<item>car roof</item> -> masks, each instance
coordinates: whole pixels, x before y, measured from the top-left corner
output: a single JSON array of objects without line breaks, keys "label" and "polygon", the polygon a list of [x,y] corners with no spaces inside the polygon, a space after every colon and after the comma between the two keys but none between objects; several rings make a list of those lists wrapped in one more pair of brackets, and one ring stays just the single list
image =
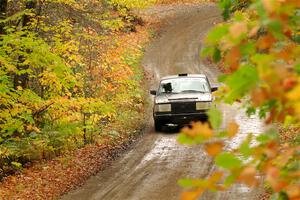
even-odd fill
[{"label": "car roof", "polygon": [[206,78],[206,75],[202,74],[177,74],[179,75],[174,75],[162,77],[161,80],[164,80],[178,78],[184,78],[188,77],[189,78]]}]

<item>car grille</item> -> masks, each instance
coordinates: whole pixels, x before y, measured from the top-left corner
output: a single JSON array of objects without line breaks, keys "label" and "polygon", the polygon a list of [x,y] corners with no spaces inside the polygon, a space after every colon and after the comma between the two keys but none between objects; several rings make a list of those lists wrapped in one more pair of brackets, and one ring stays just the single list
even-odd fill
[{"label": "car grille", "polygon": [[172,113],[176,114],[185,113],[194,113],[196,110],[196,103],[194,102],[173,102],[172,104],[171,102]]}]

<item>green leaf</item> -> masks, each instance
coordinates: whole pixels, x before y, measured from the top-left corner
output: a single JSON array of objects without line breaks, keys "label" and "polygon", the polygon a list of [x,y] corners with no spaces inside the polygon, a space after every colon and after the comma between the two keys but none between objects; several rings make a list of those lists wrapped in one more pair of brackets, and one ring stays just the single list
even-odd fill
[{"label": "green leaf", "polygon": [[245,142],[241,144],[240,149],[239,149],[241,154],[245,157],[247,158],[248,157],[252,154],[253,150],[250,146],[249,143]]},{"label": "green leaf", "polygon": [[224,185],[227,187],[233,184],[237,176],[238,175],[233,174],[229,174],[231,175],[227,176],[224,182]]},{"label": "green leaf", "polygon": [[244,56],[248,56],[254,54],[256,49],[255,48],[255,43],[252,41],[251,41],[246,44],[240,46],[240,50],[242,55]]},{"label": "green leaf", "polygon": [[221,153],[223,154],[219,154],[216,158],[215,161],[217,166],[227,169],[230,169],[237,168],[241,167],[242,163],[240,159],[237,158],[237,157],[230,153]]},{"label": "green leaf", "polygon": [[221,138],[225,138],[226,137],[227,139],[228,135],[227,131],[221,131],[217,133],[216,137]]},{"label": "green leaf", "polygon": [[177,140],[179,143],[184,144],[190,145],[197,144],[201,144],[204,140],[205,142],[205,138],[201,135],[197,135],[196,137],[192,138],[188,136],[185,134],[181,133],[178,137]]},{"label": "green leaf", "polygon": [[224,20],[228,20],[230,18],[230,14],[232,3],[232,1],[230,0],[220,0],[219,3],[219,7],[223,10],[222,15],[224,19]]},{"label": "green leaf", "polygon": [[289,199],[288,195],[284,192],[281,191],[281,192],[273,194],[270,198],[270,200],[288,200]]},{"label": "green leaf", "polygon": [[11,165],[14,167],[18,169],[22,168],[22,164],[18,162],[11,162]]},{"label": "green leaf", "polygon": [[250,144],[252,140],[252,134],[248,135],[248,138],[240,145],[239,150],[242,156],[245,156],[243,157],[247,158],[253,153],[253,149],[250,146]]},{"label": "green leaf", "polygon": [[260,134],[262,135],[257,136],[256,140],[261,143],[266,143],[272,140],[277,140],[278,138],[278,134],[277,130],[273,129],[268,130],[265,134]]},{"label": "green leaf", "polygon": [[203,57],[212,56],[214,52],[214,47],[210,47],[212,46],[203,48],[200,54],[200,57]]},{"label": "green leaf", "polygon": [[214,107],[212,107],[208,112],[209,120],[213,128],[216,129],[220,128],[220,127],[222,123],[222,112],[218,109]]},{"label": "green leaf", "polygon": [[221,59],[221,51],[217,48],[215,48],[213,54],[213,61],[215,62],[219,62]]},{"label": "green leaf", "polygon": [[229,28],[228,27],[230,26],[226,25],[221,25],[214,27],[210,33],[208,35],[206,39],[208,43],[209,42],[213,44],[215,44],[223,37],[228,33]]},{"label": "green leaf", "polygon": [[230,17],[230,9],[229,8],[225,8],[222,13],[223,18],[225,21],[229,19]]},{"label": "green leaf", "polygon": [[266,22],[270,31],[274,34],[274,36],[280,39],[283,38],[283,35],[281,30],[283,29],[282,26],[281,22],[274,20],[266,20]]},{"label": "green leaf", "polygon": [[224,82],[229,86],[231,90],[230,91],[225,97],[225,102],[229,103],[233,103],[234,101],[243,97],[244,97],[244,95],[248,93],[250,89],[251,89],[258,83],[259,79],[258,73],[256,68],[250,65],[244,65],[238,70],[232,74],[225,77],[225,81]]},{"label": "green leaf", "polygon": [[193,181],[190,179],[180,179],[178,182],[178,184],[182,187],[192,187],[193,185]]},{"label": "green leaf", "polygon": [[246,111],[247,116],[250,117],[250,116],[255,114],[256,112],[256,108],[252,107],[248,107]]},{"label": "green leaf", "polygon": [[254,63],[255,63],[260,67],[264,67],[265,65],[269,65],[269,63],[273,62],[274,58],[274,56],[266,54],[256,54],[252,56],[251,59]]},{"label": "green leaf", "polygon": [[295,69],[298,74],[300,75],[300,63],[299,63],[295,65]]},{"label": "green leaf", "polygon": [[263,4],[262,1],[257,1],[253,4],[255,7],[255,9],[260,17],[263,19],[267,19],[268,17],[268,13],[267,13]]},{"label": "green leaf", "polygon": [[300,34],[294,34],[292,37],[293,41],[294,41],[299,44],[300,44]]},{"label": "green leaf", "polygon": [[191,138],[184,134],[180,134],[177,139],[178,142],[182,144],[189,144],[190,145],[195,143],[195,141]]},{"label": "green leaf", "polygon": [[225,74],[221,74],[218,78],[218,81],[221,82],[225,82],[229,75]]}]

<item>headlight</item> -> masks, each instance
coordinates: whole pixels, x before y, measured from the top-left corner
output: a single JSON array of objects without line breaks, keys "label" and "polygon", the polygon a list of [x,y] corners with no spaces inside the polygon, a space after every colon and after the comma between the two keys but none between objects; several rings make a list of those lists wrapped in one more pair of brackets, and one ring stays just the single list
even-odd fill
[{"label": "headlight", "polygon": [[210,108],[211,106],[211,102],[196,102],[196,110],[206,110]]},{"label": "headlight", "polygon": [[155,112],[171,112],[171,104],[156,104],[155,107]]}]

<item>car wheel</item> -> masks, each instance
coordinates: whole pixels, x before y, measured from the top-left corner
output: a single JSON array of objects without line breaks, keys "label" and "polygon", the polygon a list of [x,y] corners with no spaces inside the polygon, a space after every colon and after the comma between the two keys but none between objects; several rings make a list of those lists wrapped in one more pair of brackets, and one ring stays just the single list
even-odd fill
[{"label": "car wheel", "polygon": [[208,115],[204,115],[201,120],[203,122],[208,122],[209,120]]},{"label": "car wheel", "polygon": [[157,131],[157,132],[162,130],[162,128],[163,124],[158,120],[155,120],[154,123],[155,131]]}]

